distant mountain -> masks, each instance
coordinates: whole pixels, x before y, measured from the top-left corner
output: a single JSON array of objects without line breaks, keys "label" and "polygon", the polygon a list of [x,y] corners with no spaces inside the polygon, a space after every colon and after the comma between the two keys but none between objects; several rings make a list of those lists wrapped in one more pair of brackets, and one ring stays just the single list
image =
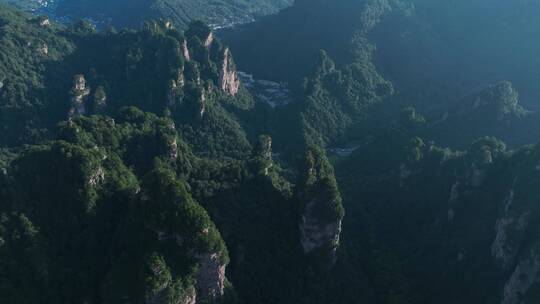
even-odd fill
[{"label": "distant mountain", "polygon": [[113,26],[139,28],[145,20],[162,18],[171,20],[176,26],[183,28],[192,20],[201,20],[215,27],[221,27],[253,21],[257,17],[273,13],[292,4],[293,0],[258,0],[254,1],[242,0],[144,0],[22,0],[1,0],[5,2],[10,3],[31,11],[40,11],[53,14],[60,18],[67,20],[87,19],[91,20],[101,27]]},{"label": "distant mountain", "polygon": [[419,132],[424,138],[434,140],[443,145],[462,149],[467,148],[469,144],[477,138],[484,136],[494,136],[503,140],[511,146],[517,147],[523,144],[536,142],[540,136],[540,113],[527,110],[520,105],[517,90],[508,81],[504,81],[490,86],[480,91],[469,95],[454,104],[437,119]]}]

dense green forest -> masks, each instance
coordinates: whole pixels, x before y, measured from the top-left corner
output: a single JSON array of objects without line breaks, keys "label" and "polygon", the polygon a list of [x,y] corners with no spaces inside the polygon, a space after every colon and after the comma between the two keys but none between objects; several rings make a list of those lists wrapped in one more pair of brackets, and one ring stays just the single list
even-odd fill
[{"label": "dense green forest", "polygon": [[[82,22],[65,28],[2,6],[0,12],[1,35],[3,40],[1,105],[2,129],[0,212],[1,301],[11,303],[59,302],[128,303],[262,302],[272,296],[279,300],[302,299],[331,276],[328,269],[335,261],[343,209],[333,170],[323,150],[314,146],[287,162],[272,159],[272,139],[264,134],[266,125],[255,125],[269,110],[256,102],[238,82],[233,60],[229,52],[203,23],[193,22],[185,33],[175,30],[167,22],[148,22],[141,31],[128,30],[96,32],[90,24]],[[47,50],[25,49],[30,41]],[[317,298],[314,294],[301,300],[308,304]],[[258,287],[253,286],[253,277],[266,277],[258,281]]]},{"label": "dense green forest", "polygon": [[[539,165],[537,142],[539,137],[537,88],[534,84],[537,47],[536,38],[538,5],[529,1],[319,1],[297,1],[294,6],[252,25],[242,26],[222,33],[236,55],[239,68],[251,72],[257,77],[291,83],[295,101],[276,110],[276,124],[270,134],[281,140],[286,150],[301,138],[307,143],[325,146],[332,154],[347,216],[343,223],[341,262],[348,271],[350,284],[366,286],[365,277],[369,278],[375,298],[367,303],[534,303],[538,300],[537,241],[537,208]],[[343,288],[343,298],[328,301],[352,303],[365,298],[368,292],[350,293]]]},{"label": "dense green forest", "polygon": [[[59,2],[54,15],[94,20],[60,24],[37,11],[32,15],[0,3],[0,303],[95,303],[194,304],[199,303],[392,304],[471,303],[532,304],[540,301],[540,158],[536,56],[539,5],[532,1],[296,0],[291,7],[248,24],[214,32],[212,26],[245,21],[290,5],[291,1],[133,1],[64,1]],[[253,82],[271,83],[288,84],[290,102],[275,107],[253,88]],[[119,30],[100,26],[105,24],[132,27]],[[246,81],[241,70],[254,75],[251,82]]]}]

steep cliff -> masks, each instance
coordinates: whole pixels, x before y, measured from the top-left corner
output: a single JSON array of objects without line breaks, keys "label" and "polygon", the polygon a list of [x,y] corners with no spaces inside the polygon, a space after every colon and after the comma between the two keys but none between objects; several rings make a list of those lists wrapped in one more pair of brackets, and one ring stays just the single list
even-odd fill
[{"label": "steep cliff", "polygon": [[232,96],[237,95],[240,86],[240,82],[238,74],[229,49],[225,48],[223,52],[223,59],[221,64],[221,68],[219,76],[219,81],[221,90]]},{"label": "steep cliff", "polygon": [[308,254],[315,252],[319,253],[333,264],[336,260],[336,253],[339,246],[342,223],[344,212],[340,195],[331,165],[322,151],[316,148],[309,148],[304,157],[300,173],[300,177],[297,187],[297,196],[301,204],[300,209],[300,220],[299,227],[302,247],[305,253]]},{"label": "steep cliff", "polygon": [[72,118],[78,116],[85,115],[87,112],[87,103],[86,105],[87,98],[90,94],[91,91],[89,87],[86,86],[86,80],[84,75],[74,75],[73,86],[70,93],[71,95],[71,108],[69,113],[69,117]]}]

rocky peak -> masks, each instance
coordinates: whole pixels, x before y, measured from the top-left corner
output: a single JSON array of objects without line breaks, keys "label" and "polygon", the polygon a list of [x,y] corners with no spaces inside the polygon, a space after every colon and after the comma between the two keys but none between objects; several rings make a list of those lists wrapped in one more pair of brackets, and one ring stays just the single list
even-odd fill
[{"label": "rocky peak", "polygon": [[237,94],[240,86],[240,82],[238,74],[229,49],[225,48],[224,50],[220,73],[219,77],[219,81],[221,90],[232,96],[238,95]]},{"label": "rocky peak", "polygon": [[72,106],[69,114],[69,118],[87,114],[86,113],[86,107],[85,102],[87,98],[90,93],[90,89],[86,85],[86,80],[83,74],[79,74],[74,76],[73,85],[71,92],[71,100]]},{"label": "rocky peak", "polygon": [[342,227],[342,220],[344,216],[344,211],[342,205],[341,198],[334,175],[333,169],[323,151],[317,148],[312,147],[306,152],[300,174],[296,189],[298,198],[302,204],[299,227],[302,247],[305,253],[319,252],[330,260],[332,265],[336,259],[336,254],[339,244]]},{"label": "rocky peak", "polygon": [[79,74],[74,76],[74,85],[73,90],[79,92],[85,91],[86,89],[86,80],[84,76],[85,75]]},{"label": "rocky peak", "polygon": [[51,24],[50,20],[47,16],[43,16],[39,18],[39,25],[43,27],[49,27]]}]

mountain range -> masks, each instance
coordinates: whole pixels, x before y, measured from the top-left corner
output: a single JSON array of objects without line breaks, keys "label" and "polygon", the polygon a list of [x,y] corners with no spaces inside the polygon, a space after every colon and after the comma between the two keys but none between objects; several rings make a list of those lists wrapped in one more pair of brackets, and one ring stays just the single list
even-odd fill
[{"label": "mountain range", "polygon": [[150,304],[242,303],[369,304],[464,303],[535,304],[540,300],[540,191],[540,157],[538,113],[537,60],[540,6],[534,1],[316,0],[297,0],[293,3],[225,1],[207,2],[170,1],[100,2],[63,0],[46,16],[39,8],[31,14],[0,4],[0,282],[0,303],[139,303]]}]

